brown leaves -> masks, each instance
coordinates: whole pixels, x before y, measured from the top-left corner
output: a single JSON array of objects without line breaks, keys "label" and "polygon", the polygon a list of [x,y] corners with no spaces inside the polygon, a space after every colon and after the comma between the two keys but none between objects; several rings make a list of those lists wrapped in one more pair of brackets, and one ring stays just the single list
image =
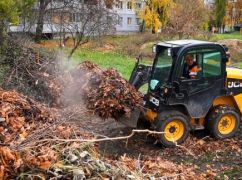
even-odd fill
[{"label": "brown leaves", "polygon": [[11,150],[5,147],[1,147],[0,149],[1,161],[2,159],[2,164],[6,164],[7,161],[10,161],[15,160],[15,156],[14,156],[13,152],[9,151]]},{"label": "brown leaves", "polygon": [[49,150],[41,150],[42,154],[35,156],[31,155],[25,156],[21,155],[20,152],[16,152],[12,150],[11,146],[15,146],[21,143],[27,138],[32,131],[42,122],[52,122],[55,117],[53,111],[53,116],[50,112],[46,107],[14,91],[7,91],[0,89],[0,119],[1,117],[0,126],[0,140],[2,144],[9,144],[10,147],[0,146],[0,179],[7,179],[16,173],[18,173],[18,170],[24,163],[23,159],[28,160],[30,165],[35,164],[37,168],[44,169],[48,169],[52,162],[55,157],[55,154]]},{"label": "brown leaves", "polygon": [[79,65],[77,70],[74,72],[72,74],[74,80],[74,84],[77,84],[76,79],[80,78],[80,74],[82,74],[82,78],[85,79],[85,83],[81,84],[81,89],[78,89],[83,97],[87,105],[87,108],[93,110],[96,114],[105,119],[109,118],[113,118],[117,119],[121,116],[125,115],[129,116],[129,113],[136,107],[140,105],[142,95],[133,87],[125,80],[121,77],[117,71],[113,69],[102,70],[93,63],[86,61]]},{"label": "brown leaves", "polygon": [[0,147],[0,179],[6,179],[8,176],[9,175],[13,174],[22,164],[23,162],[21,158],[19,153],[13,151],[6,147]]},{"label": "brown leaves", "polygon": [[46,170],[50,168],[53,163],[57,162],[57,155],[55,151],[47,147],[43,146],[44,147],[40,148],[40,152],[39,152],[36,154],[27,153],[25,156],[25,161],[24,159],[25,164],[33,168],[38,168],[44,170]]},{"label": "brown leaves", "polygon": [[139,172],[145,174],[152,174],[157,177],[167,179],[171,178],[172,179],[200,179],[205,179],[201,176],[196,174],[193,168],[186,166],[178,165],[172,162],[160,157],[152,157],[150,156],[143,159],[139,157],[138,159],[134,159],[125,155],[121,157],[119,161],[121,164],[121,168],[124,168],[132,172]]},{"label": "brown leaves", "polygon": [[58,134],[63,138],[67,139],[71,137],[73,130],[72,128],[67,126],[61,125],[60,124],[57,128]]},{"label": "brown leaves", "polygon": [[[221,152],[230,151],[232,150],[238,153],[242,152],[241,151],[241,147],[238,145],[242,142],[241,139],[237,138],[233,139],[224,139],[222,142],[220,141],[215,140],[209,137],[203,138],[205,139],[200,139],[200,140],[195,137],[190,136],[182,146],[186,147],[187,149],[197,156],[201,156],[209,152],[217,153]],[[186,150],[181,148],[177,149],[176,150],[177,155],[178,153],[181,154],[186,153]]]},{"label": "brown leaves", "polygon": [[27,137],[31,122],[45,120],[51,120],[54,118],[53,117],[50,113],[47,108],[22,95],[14,91],[7,91],[0,89],[0,119],[1,117],[0,128],[1,138],[0,138],[3,143],[11,143],[14,139],[15,143],[16,143],[18,139],[19,138],[23,140]]}]

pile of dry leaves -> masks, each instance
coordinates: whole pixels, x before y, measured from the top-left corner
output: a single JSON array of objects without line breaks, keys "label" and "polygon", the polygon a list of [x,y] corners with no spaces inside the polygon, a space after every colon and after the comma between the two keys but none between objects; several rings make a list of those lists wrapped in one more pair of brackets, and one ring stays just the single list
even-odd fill
[{"label": "pile of dry leaves", "polygon": [[103,70],[96,65],[88,61],[82,63],[71,73],[72,79],[70,82],[71,85],[67,85],[72,92],[68,94],[77,95],[73,99],[77,100],[80,96],[85,103],[88,109],[93,110],[96,114],[105,119],[110,118],[117,119],[124,115],[129,116],[130,112],[136,107],[140,106],[142,98],[142,94],[133,87],[123,78],[120,75],[116,70],[112,69]]},{"label": "pile of dry leaves", "polygon": [[31,43],[24,44],[21,40],[16,40],[11,38],[8,39],[6,47],[1,52],[0,60],[0,65],[4,70],[3,77],[0,77],[4,80],[2,85],[3,89],[16,90],[38,101],[43,102],[51,106],[55,105],[59,105],[59,98],[61,91],[61,86],[58,80],[58,75],[59,69],[57,61],[56,53],[47,51],[43,49],[37,48],[33,48]]},{"label": "pile of dry leaves", "polygon": [[[55,112],[50,112],[48,108],[43,105],[36,102],[14,91],[6,91],[0,88],[0,139],[1,143],[0,148],[0,158],[1,156],[0,165],[0,179],[7,179],[12,174],[19,168],[20,168],[24,161],[20,152],[14,150],[18,146],[25,141],[28,136],[34,131],[39,129],[41,124],[46,123],[52,123],[55,119]],[[24,158],[25,160],[28,158]]]},{"label": "pile of dry leaves", "polygon": [[0,179],[30,179],[37,178],[48,179],[52,178],[63,179],[79,179],[97,177],[108,177],[123,176],[123,173],[117,173],[119,170],[106,163],[101,160],[93,143],[85,140],[88,139],[94,139],[94,136],[82,130],[78,123],[73,121],[73,117],[71,117],[74,112],[70,113],[59,111],[56,109],[48,109],[45,105],[38,103],[33,100],[14,91],[7,91],[0,89],[0,116],[1,120],[0,125]]},{"label": "pile of dry leaves", "polygon": [[44,105],[37,103],[31,99],[18,93],[15,91],[6,91],[0,88],[0,137],[1,143],[9,145],[19,143],[24,140],[31,130],[38,128],[38,123],[42,121],[43,122],[50,122],[54,120],[54,112],[50,113],[50,111]]}]

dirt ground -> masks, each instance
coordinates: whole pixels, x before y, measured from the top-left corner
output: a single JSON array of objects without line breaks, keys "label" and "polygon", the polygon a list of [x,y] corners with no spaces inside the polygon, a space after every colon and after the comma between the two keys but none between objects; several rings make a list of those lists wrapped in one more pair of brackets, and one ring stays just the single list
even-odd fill
[{"label": "dirt ground", "polygon": [[[105,141],[98,144],[99,151],[104,159],[107,159],[114,163],[120,160],[124,155],[137,161],[141,159],[145,162],[148,161],[166,160],[175,164],[194,168],[196,173],[207,179],[242,179],[242,133],[241,129],[235,138],[231,139],[217,141],[212,138],[211,139],[205,131],[192,132],[186,142],[180,146],[173,148],[165,148],[158,144],[155,138],[146,134],[137,134],[126,140]],[[97,138],[126,136],[130,134],[133,128],[127,126],[112,119],[103,120],[93,115],[87,114],[86,119],[81,121],[83,128],[89,132],[93,133]],[[153,173],[157,173],[155,169]]]}]

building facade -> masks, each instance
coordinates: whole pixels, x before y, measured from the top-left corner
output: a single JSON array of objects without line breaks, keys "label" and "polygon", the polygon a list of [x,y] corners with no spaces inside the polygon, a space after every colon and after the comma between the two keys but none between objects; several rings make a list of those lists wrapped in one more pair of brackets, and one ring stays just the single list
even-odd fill
[{"label": "building facade", "polygon": [[[43,28],[43,34],[50,35],[50,36],[57,35],[61,31],[75,31],[71,26],[81,23],[82,13],[81,7],[86,5],[84,3],[90,3],[90,0],[74,0],[70,1],[74,4],[68,6],[70,7],[63,8],[65,1],[69,0],[52,0],[48,6],[45,14]],[[111,14],[116,15],[111,18],[117,18],[117,22],[115,26],[115,33],[120,34],[134,32],[139,32],[141,23],[140,19],[137,14],[144,8],[144,3],[142,0],[138,0],[135,2],[132,0],[121,0],[112,5],[112,7],[108,7]],[[31,21],[27,20],[23,20],[18,26],[14,25],[9,25],[9,32],[29,32],[35,35],[36,29],[36,19],[31,19]],[[61,16],[65,19],[64,21],[68,23],[70,27],[66,27],[62,30],[61,29],[59,21]],[[37,3],[33,10],[36,14],[38,10],[38,5]],[[73,6],[79,6],[77,11],[73,11]],[[105,4],[103,3],[100,5],[105,6]],[[36,15],[32,15],[36,17]]]},{"label": "building facade", "polygon": [[145,6],[145,2],[140,0],[135,2],[130,0],[131,1],[123,0],[119,0],[121,1],[117,1],[113,8],[114,12],[118,15],[118,22],[116,26],[116,32],[119,34],[124,33],[135,32],[139,32],[142,23],[140,18],[139,17],[139,13]]}]

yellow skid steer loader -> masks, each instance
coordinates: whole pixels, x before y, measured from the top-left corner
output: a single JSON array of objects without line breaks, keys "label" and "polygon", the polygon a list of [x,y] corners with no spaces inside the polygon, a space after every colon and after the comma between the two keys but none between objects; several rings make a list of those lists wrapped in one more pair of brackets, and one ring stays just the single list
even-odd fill
[{"label": "yellow skid steer loader", "polygon": [[[154,45],[153,49],[155,56],[153,66],[141,65],[138,60],[133,71],[129,82],[138,89],[147,82],[148,84],[148,91],[144,98],[144,102],[145,112],[141,113],[137,119],[137,125],[166,133],[159,135],[159,141],[165,146],[171,146],[183,143],[189,135],[189,131],[194,130],[206,129],[217,139],[231,138],[235,135],[239,128],[241,118],[242,106],[242,69],[231,67],[226,65],[229,60],[228,49],[226,46],[211,42],[192,40],[179,40],[175,41],[160,42]],[[197,66],[198,71],[189,76],[192,70],[191,65]],[[190,65],[187,59],[187,57],[190,57]]]}]

